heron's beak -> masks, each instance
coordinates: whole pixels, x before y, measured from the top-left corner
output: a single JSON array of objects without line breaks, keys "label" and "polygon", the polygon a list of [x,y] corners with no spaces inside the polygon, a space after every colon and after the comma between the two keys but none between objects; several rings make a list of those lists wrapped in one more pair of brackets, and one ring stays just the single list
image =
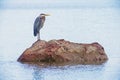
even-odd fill
[{"label": "heron's beak", "polygon": [[45,16],[50,16],[50,14],[45,14]]}]

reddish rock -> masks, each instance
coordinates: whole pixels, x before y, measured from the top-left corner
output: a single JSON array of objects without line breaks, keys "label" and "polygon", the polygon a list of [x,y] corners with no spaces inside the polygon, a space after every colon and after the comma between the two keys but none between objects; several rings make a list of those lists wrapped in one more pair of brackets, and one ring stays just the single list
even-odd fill
[{"label": "reddish rock", "polygon": [[73,42],[66,41],[63,39],[59,39],[61,40],[51,40],[47,42],[48,41],[41,40],[41,41],[39,40],[34,43],[30,48],[26,49],[23,53],[18,59],[18,61],[23,62],[35,62],[50,63],[48,62],[57,63],[63,63],[68,62],[72,64],[74,63],[81,64],[97,64],[105,62],[108,58],[106,54],[105,53],[104,48],[99,44],[98,43],[86,44],[73,43]]}]

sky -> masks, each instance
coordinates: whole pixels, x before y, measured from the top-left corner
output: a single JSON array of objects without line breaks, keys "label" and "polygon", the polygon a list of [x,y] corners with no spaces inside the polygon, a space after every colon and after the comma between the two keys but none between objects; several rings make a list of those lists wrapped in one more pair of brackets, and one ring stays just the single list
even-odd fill
[{"label": "sky", "polygon": [[40,7],[45,8],[54,8],[52,7],[56,8],[54,7],[58,8],[69,7],[67,8],[73,7],[71,8],[76,7],[74,8],[81,7],[93,7],[91,8],[96,7],[118,7],[120,3],[120,0],[53,0],[55,1],[51,0],[0,0],[0,7],[3,8],[28,8],[26,9],[33,8],[42,8]]}]

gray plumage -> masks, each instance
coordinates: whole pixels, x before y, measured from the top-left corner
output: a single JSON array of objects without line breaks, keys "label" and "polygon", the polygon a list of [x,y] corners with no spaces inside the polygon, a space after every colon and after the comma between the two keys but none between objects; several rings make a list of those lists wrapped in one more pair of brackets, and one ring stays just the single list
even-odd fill
[{"label": "gray plumage", "polygon": [[34,36],[38,36],[37,35],[42,27],[41,24],[42,21],[41,21],[40,17],[38,17],[35,19],[34,26]]},{"label": "gray plumage", "polygon": [[35,20],[34,25],[34,30],[33,28],[34,34],[33,32],[34,36],[38,36],[38,41],[40,38],[40,32],[39,32],[42,27],[43,27],[45,20],[45,16],[50,16],[47,14],[43,14],[43,13],[39,15]]}]

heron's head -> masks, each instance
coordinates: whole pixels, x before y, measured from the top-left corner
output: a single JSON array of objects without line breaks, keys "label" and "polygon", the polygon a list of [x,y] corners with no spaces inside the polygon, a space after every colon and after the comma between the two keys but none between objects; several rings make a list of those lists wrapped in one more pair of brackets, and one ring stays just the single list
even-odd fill
[{"label": "heron's head", "polygon": [[47,14],[42,13],[41,12],[40,17],[50,16],[51,15]]}]

